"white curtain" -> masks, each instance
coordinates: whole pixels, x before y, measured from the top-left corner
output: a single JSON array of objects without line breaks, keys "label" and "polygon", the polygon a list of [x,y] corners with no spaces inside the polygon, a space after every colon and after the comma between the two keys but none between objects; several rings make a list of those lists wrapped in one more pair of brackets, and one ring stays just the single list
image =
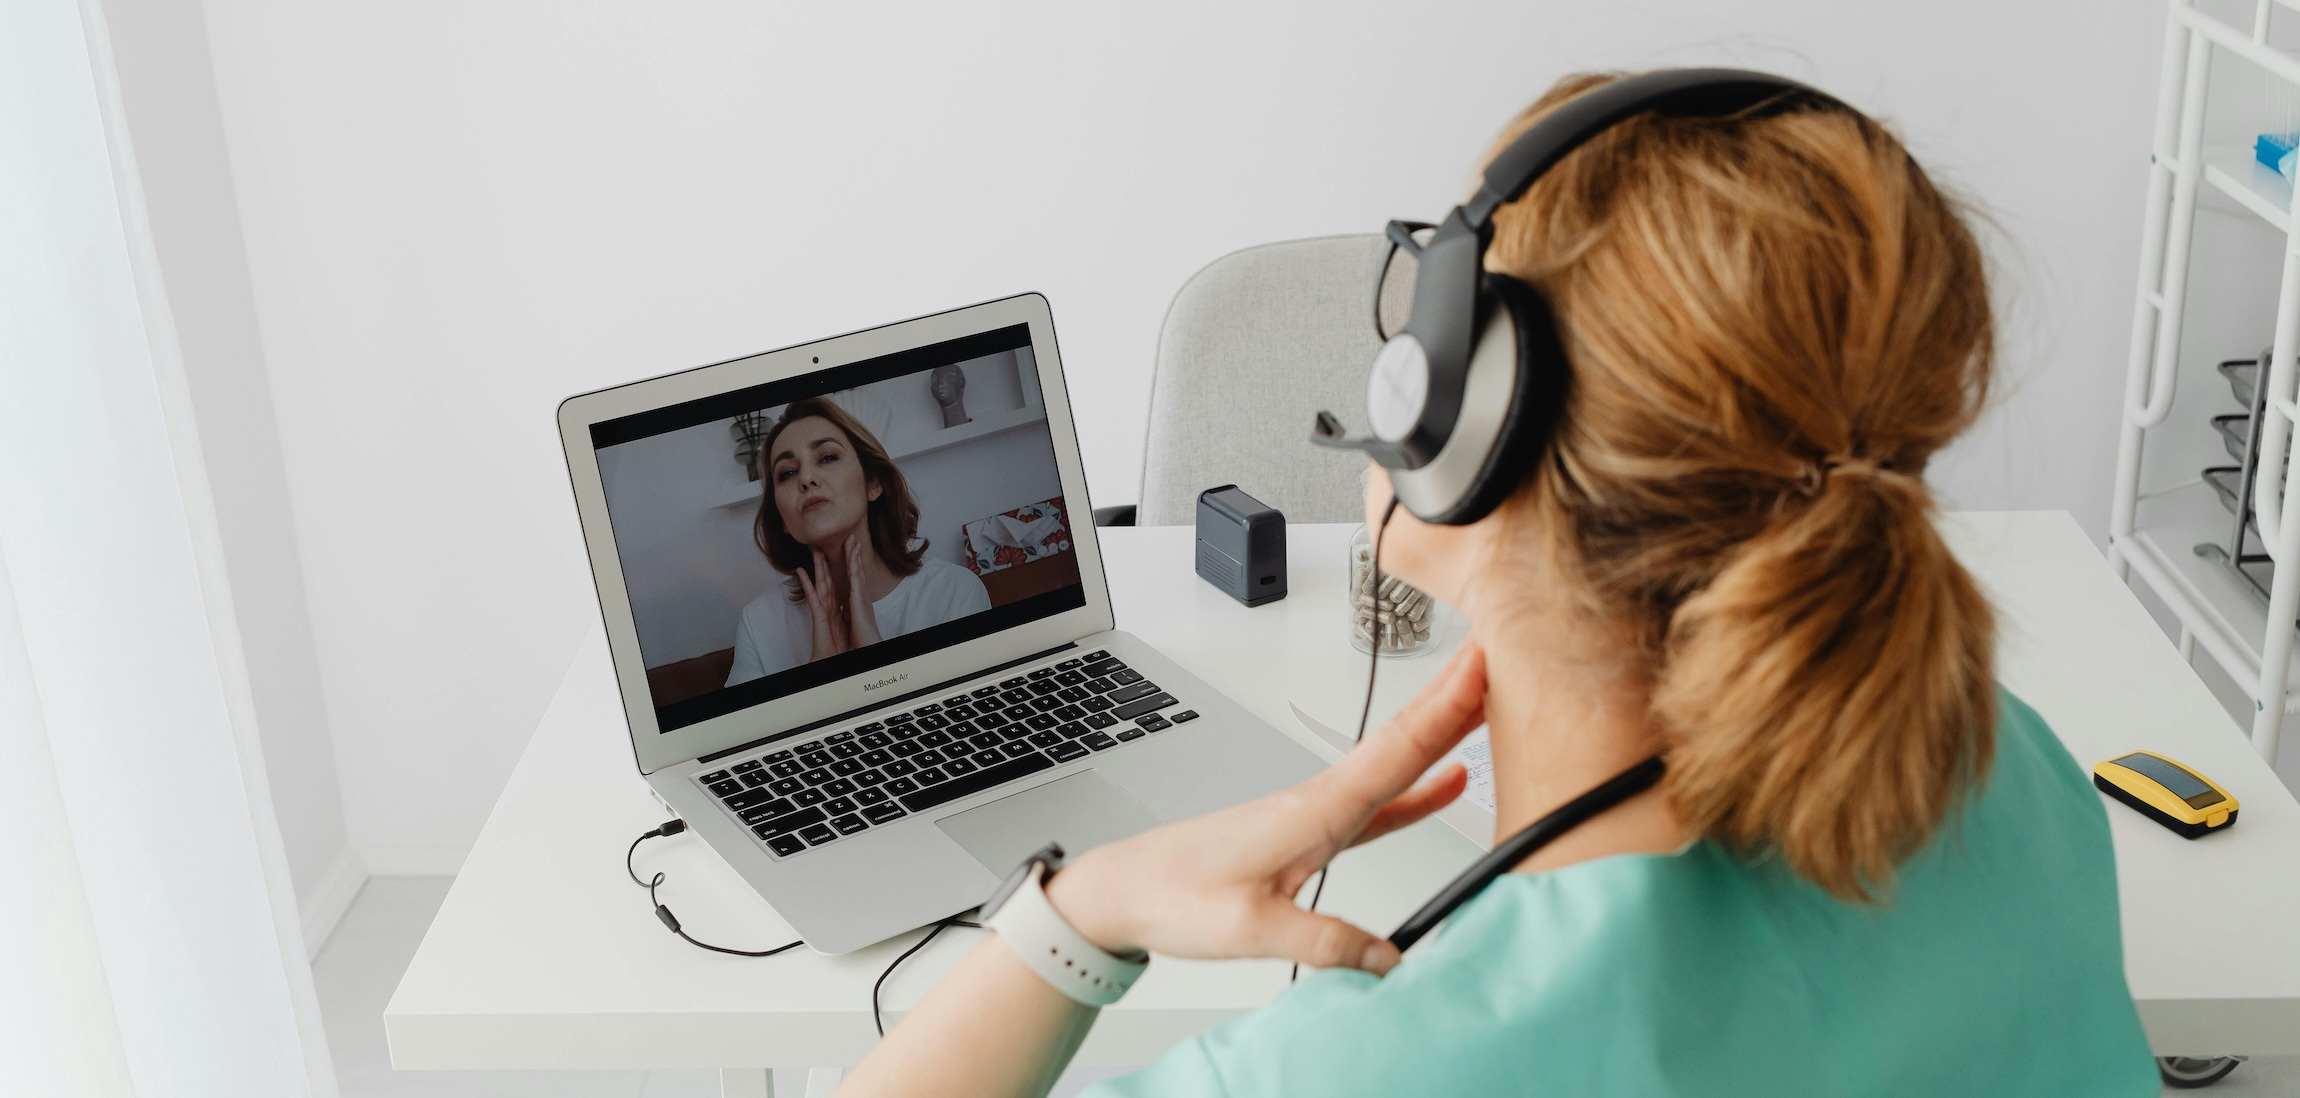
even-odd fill
[{"label": "white curtain", "polygon": [[335,1091],[263,768],[208,490],[166,300],[157,275],[100,8],[91,0],[12,0],[0,6],[0,1091],[38,1095],[333,1095]]}]

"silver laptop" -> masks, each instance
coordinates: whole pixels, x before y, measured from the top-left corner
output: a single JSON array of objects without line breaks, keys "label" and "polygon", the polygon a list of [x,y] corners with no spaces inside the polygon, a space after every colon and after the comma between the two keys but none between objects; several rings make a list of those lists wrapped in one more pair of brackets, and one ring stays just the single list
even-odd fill
[{"label": "silver laptop", "polygon": [[560,428],[638,769],[660,797],[737,870],[815,950],[844,953],[978,905],[1013,866],[1049,840],[1075,852],[1169,821],[1229,806],[1309,777],[1318,759],[1137,639],[1115,629],[1047,302],[1031,293],[572,397],[559,408]]}]

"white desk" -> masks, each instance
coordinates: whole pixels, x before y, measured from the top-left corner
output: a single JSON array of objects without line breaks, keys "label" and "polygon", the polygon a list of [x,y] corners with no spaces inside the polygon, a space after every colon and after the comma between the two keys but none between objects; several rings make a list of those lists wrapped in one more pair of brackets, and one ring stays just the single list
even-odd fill
[{"label": "white desk", "polygon": [[[665,933],[620,865],[625,845],[664,816],[634,771],[601,638],[593,636],[578,655],[384,1016],[398,1069],[720,1067],[729,1093],[764,1093],[766,1066],[852,1065],[873,1045],[869,985],[911,936],[839,958],[801,950],[770,959],[727,958],[695,949]],[[1946,524],[1956,550],[1986,585],[2001,614],[2000,677],[2051,722],[2082,764],[2141,747],[2161,751],[2213,774],[2244,802],[2239,827],[2193,843],[2110,804],[2120,877],[2128,980],[2155,1048],[2164,1054],[2300,1054],[2300,865],[2300,809],[2065,513],[1952,515]],[[1335,755],[1292,716],[1293,704],[1331,724],[1353,720],[1366,664],[1344,638],[1344,525],[1292,528],[1290,598],[1250,611],[1205,586],[1192,574],[1187,527],[1101,530],[1118,622],[1314,750]],[[1286,983],[1284,964],[1162,962],[1096,1026],[1078,1063],[1139,1065],[1181,1038],[1265,1003]],[[1342,858],[1321,906],[1384,932],[1476,855],[1475,846],[1433,820]],[[687,836],[645,844],[640,868],[668,872],[665,899],[703,940],[759,948],[791,940],[791,930],[702,844]],[[886,983],[888,1018],[915,1003],[981,933],[953,929]],[[1438,668],[1439,658],[1384,662],[1375,721]],[[2187,919],[2183,899],[2207,887],[2221,910],[2207,929]]]}]

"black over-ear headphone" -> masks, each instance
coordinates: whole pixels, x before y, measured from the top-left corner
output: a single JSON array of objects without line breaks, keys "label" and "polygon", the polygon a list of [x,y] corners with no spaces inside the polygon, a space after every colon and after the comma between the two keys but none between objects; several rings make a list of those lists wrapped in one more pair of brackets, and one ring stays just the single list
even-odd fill
[{"label": "black over-ear headphone", "polygon": [[1387,340],[1374,364],[1367,392],[1371,436],[1349,439],[1332,413],[1319,412],[1311,441],[1325,446],[1361,450],[1386,467],[1397,501],[1425,522],[1464,526],[1489,514],[1519,483],[1537,460],[1561,409],[1569,367],[1548,306],[1536,288],[1483,270],[1495,210],[1520,196],[1566,155],[1622,120],[1648,112],[1684,117],[1717,117],[1817,105],[1849,110],[1835,98],[1779,76],[1732,69],[1672,69],[1624,77],[1587,91],[1552,110],[1491,161],[1473,198],[1453,210],[1425,243],[1417,241],[1406,223],[1391,222],[1389,238],[1416,256],[1419,265],[1407,327]]}]

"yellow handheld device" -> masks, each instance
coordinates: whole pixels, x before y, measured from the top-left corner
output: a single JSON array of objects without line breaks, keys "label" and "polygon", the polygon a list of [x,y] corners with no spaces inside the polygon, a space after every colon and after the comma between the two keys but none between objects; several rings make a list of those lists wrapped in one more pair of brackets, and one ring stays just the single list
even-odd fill
[{"label": "yellow handheld device", "polygon": [[2191,769],[2168,758],[2149,752],[2135,752],[2095,765],[2093,782],[2100,790],[2189,840],[2233,825],[2240,803],[2215,783]]}]

